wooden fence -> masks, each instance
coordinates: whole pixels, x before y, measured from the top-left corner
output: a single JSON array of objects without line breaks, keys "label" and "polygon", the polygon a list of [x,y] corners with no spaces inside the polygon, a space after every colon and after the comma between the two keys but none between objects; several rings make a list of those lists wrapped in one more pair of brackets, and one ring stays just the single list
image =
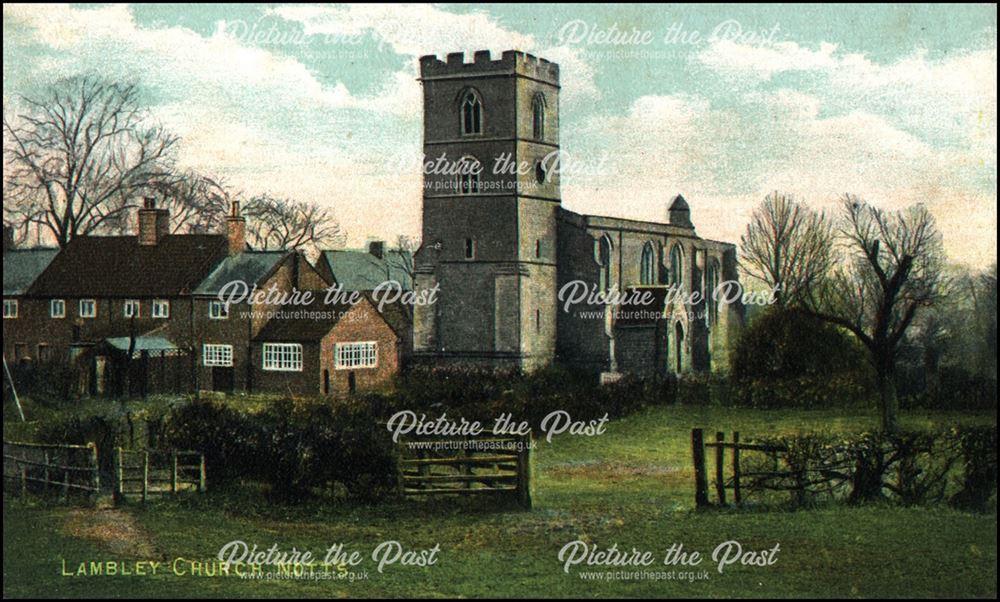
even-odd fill
[{"label": "wooden fence", "polygon": [[15,490],[23,497],[31,493],[46,495],[58,493],[61,500],[67,501],[73,493],[82,494],[88,499],[95,499],[100,490],[100,478],[96,444],[83,445],[42,444],[4,441],[3,462],[4,491]]},{"label": "wooden fence", "polygon": [[521,507],[529,510],[532,505],[530,487],[531,475],[531,439],[529,435],[521,437],[503,437],[497,436],[456,439],[439,439],[423,438],[418,441],[400,440],[401,493],[406,496],[470,495],[503,495],[514,496]]},{"label": "wooden fence", "polygon": [[117,499],[125,499],[129,496],[139,496],[144,504],[151,495],[175,495],[179,492],[186,491],[203,492],[207,490],[206,469],[204,454],[194,451],[164,450],[129,450],[118,447],[116,451],[116,473],[117,481],[115,493]]},{"label": "wooden fence", "polygon": [[[737,430],[732,433],[731,441],[726,442],[724,432],[716,432],[714,441],[706,442],[703,429],[692,429],[691,435],[695,480],[695,505],[700,509],[711,505],[709,493],[709,474],[706,467],[706,448],[714,450],[714,467],[713,482],[717,504],[723,506],[727,504],[727,489],[733,489],[733,503],[740,505],[744,502],[745,494],[744,484],[747,478],[756,479],[761,475],[757,473],[748,474],[744,471],[740,461],[744,452],[761,452],[772,455],[776,463],[778,454],[788,450],[780,446],[745,443],[740,442],[740,434]],[[726,478],[725,469],[726,449],[731,451],[731,477]]]}]

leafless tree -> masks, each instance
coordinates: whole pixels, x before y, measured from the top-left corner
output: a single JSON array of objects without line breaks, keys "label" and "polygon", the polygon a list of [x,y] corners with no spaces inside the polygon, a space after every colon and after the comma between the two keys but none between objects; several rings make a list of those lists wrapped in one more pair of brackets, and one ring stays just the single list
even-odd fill
[{"label": "leafless tree", "polygon": [[161,200],[159,206],[170,210],[172,233],[207,233],[223,231],[225,220],[233,199],[237,198],[239,194],[231,190],[222,179],[206,176],[190,170],[178,173],[169,174],[149,186]]},{"label": "leafless tree", "polygon": [[324,247],[342,244],[343,233],[331,210],[312,203],[284,198],[278,198],[264,194],[252,197],[246,205],[243,213],[247,220],[247,232],[248,240],[253,246],[261,248],[283,248],[314,252]]},{"label": "leafless tree", "polygon": [[59,81],[37,98],[22,97],[25,112],[4,121],[4,220],[7,224],[39,229],[52,235],[60,246],[64,246],[75,236],[122,229],[128,215],[150,182],[163,176],[168,171],[175,139],[158,126],[150,125],[147,114],[141,107],[139,90],[134,84],[113,82],[95,77],[77,77]]},{"label": "leafless tree", "polygon": [[848,195],[842,200],[843,214],[837,234],[844,251],[844,260],[840,262],[822,288],[806,299],[809,311],[815,316],[842,327],[851,332],[867,349],[876,373],[879,389],[881,428],[888,433],[897,429],[897,403],[894,376],[898,347],[920,308],[931,305],[941,297],[944,284],[942,272],[944,256],[941,238],[931,214],[922,204],[894,212],[881,210],[854,196]]},{"label": "leafless tree", "polygon": [[832,262],[832,230],[824,216],[784,193],[774,192],[769,194],[753,213],[745,234],[740,238],[741,266],[748,276],[774,289],[776,302],[780,305],[791,303],[808,293],[829,270]]}]

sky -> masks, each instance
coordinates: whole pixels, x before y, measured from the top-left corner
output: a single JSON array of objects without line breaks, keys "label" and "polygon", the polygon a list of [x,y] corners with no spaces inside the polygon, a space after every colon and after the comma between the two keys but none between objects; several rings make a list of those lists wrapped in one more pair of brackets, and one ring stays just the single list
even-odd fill
[{"label": "sky", "polygon": [[524,50],[561,64],[560,143],[567,159],[561,185],[564,206],[578,212],[663,221],[670,198],[681,192],[689,202],[699,235],[737,243],[754,206],[771,190],[786,192],[819,209],[835,210],[838,197],[850,192],[888,210],[924,202],[936,217],[950,260],[978,268],[996,262],[997,40],[995,5],[681,5],[605,5],[3,5],[4,114],[9,118],[23,110],[23,101],[61,78],[88,73],[139,83],[151,116],[179,136],[178,163],[218,177],[245,194],[269,193],[331,206],[353,247],[375,238],[393,241],[400,234],[419,237],[421,205],[421,94],[416,65],[421,55],[457,52]]}]

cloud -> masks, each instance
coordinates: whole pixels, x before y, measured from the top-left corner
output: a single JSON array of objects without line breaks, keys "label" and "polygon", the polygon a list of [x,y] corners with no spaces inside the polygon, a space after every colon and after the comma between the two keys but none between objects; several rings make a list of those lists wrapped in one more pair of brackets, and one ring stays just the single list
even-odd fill
[{"label": "cloud", "polygon": [[[567,46],[547,46],[534,37],[503,26],[498,20],[484,12],[475,11],[463,14],[452,13],[430,5],[421,4],[388,5],[382,4],[358,4],[342,6],[283,6],[272,9],[271,13],[287,20],[302,23],[307,35],[326,35],[339,39],[371,33],[398,54],[415,59],[423,55],[464,51],[470,57],[476,50],[490,50],[495,57],[506,50],[515,49],[536,54],[560,64],[562,84],[561,99],[568,104],[596,100],[600,95],[594,80],[595,70],[583,57],[581,50]],[[420,92],[416,81],[415,60],[409,60],[398,81],[401,86],[399,94],[405,97]],[[415,36],[414,25],[419,23],[419,34]]]}]

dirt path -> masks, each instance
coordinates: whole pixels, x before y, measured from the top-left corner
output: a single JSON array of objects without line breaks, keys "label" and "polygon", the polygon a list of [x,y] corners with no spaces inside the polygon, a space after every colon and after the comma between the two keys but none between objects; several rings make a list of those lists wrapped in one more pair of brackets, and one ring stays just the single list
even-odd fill
[{"label": "dirt path", "polygon": [[141,528],[135,518],[129,513],[102,502],[97,507],[75,509],[70,512],[65,523],[64,530],[70,536],[89,540],[111,553],[117,555],[140,558],[153,558],[161,555],[147,532]]}]

